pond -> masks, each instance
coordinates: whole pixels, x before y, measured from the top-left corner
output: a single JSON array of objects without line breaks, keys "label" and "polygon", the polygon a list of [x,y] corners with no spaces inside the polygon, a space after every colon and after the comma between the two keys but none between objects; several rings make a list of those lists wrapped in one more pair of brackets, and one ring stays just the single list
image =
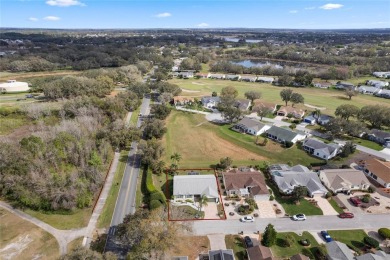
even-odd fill
[{"label": "pond", "polygon": [[283,66],[279,65],[280,64],[271,63],[267,61],[259,60],[233,60],[235,61],[230,61],[231,63],[236,65],[240,65],[247,68],[257,67],[261,67],[270,66],[279,69],[283,69]]},{"label": "pond", "polygon": [[[240,38],[225,37],[224,40],[227,42],[233,42],[237,43],[240,39]],[[263,40],[250,39],[246,39],[244,40],[248,43],[256,43],[263,42]]]}]

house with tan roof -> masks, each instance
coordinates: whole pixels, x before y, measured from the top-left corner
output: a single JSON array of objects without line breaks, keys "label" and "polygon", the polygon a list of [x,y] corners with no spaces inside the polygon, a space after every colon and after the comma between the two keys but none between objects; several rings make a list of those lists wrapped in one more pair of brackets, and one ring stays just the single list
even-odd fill
[{"label": "house with tan roof", "polygon": [[320,170],[319,177],[323,184],[334,193],[346,192],[350,192],[354,190],[367,190],[370,186],[370,182],[362,171],[357,170],[353,169],[329,169],[325,170]]},{"label": "house with tan roof", "polygon": [[325,82],[321,81],[322,82],[317,82],[313,83],[314,87],[322,88],[327,89],[331,87],[332,85],[333,84],[329,82]]},{"label": "house with tan roof", "polygon": [[251,170],[244,170],[234,169],[229,171],[222,173],[224,186],[225,186],[226,193],[228,196],[233,195],[238,195],[244,197],[250,197],[258,201],[269,201],[269,192],[265,182],[265,178],[261,172],[250,169]]},{"label": "house with tan roof", "polygon": [[275,103],[265,102],[259,99],[255,100],[254,99],[252,110],[255,111],[259,108],[265,107],[269,109],[271,113],[273,113],[275,112],[277,108],[277,104]]},{"label": "house with tan roof", "polygon": [[260,245],[252,247],[246,249],[248,258],[248,260],[273,260],[277,258],[274,258],[270,249],[270,248]]},{"label": "house with tan roof", "polygon": [[287,117],[289,115],[293,116],[295,118],[300,119],[304,116],[305,112],[301,109],[288,106],[283,106],[277,111],[277,115],[279,116],[283,116]]},{"label": "house with tan roof", "polygon": [[390,188],[390,162],[387,162],[381,161],[377,159],[369,159],[371,160],[367,160],[364,164],[364,172],[366,176],[374,180],[381,185],[386,188]]}]

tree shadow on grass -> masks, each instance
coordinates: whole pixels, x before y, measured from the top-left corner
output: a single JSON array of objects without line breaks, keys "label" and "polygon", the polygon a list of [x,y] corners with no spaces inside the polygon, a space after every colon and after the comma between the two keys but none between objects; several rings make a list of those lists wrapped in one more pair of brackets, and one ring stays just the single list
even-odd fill
[{"label": "tree shadow on grass", "polygon": [[171,179],[172,180],[167,180],[161,187],[162,192],[164,193],[167,199],[170,199],[171,198],[171,194],[173,194],[173,180]]},{"label": "tree shadow on grass", "polygon": [[350,101],[350,99],[348,97],[344,96],[336,96],[337,99],[346,100]]}]

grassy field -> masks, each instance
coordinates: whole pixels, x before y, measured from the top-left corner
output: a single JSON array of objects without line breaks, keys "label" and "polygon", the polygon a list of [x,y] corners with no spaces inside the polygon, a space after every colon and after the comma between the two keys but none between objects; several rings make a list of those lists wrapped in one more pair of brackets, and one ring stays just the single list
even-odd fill
[{"label": "grassy field", "polygon": [[[3,209],[0,209],[0,259],[57,259],[59,256],[59,248],[57,242],[53,236],[27,221]],[[4,248],[8,246],[8,250]]]},{"label": "grassy field", "polygon": [[121,185],[117,185],[117,183],[121,183],[124,172],[125,167],[127,162],[128,150],[122,150],[121,153],[120,157],[111,188],[108,194],[105,205],[104,206],[100,216],[99,217],[97,225],[98,228],[105,228],[109,227],[115,207],[116,201],[119,192],[120,186]]},{"label": "grassy field", "polygon": [[62,76],[74,74],[78,74],[82,73],[80,71],[64,70],[54,70],[56,71],[38,72],[0,72],[0,81],[13,80],[18,80],[22,81],[24,79],[39,77],[50,76],[57,76],[55,75]]},{"label": "grassy field", "polygon": [[77,247],[82,245],[82,240],[83,242],[84,237],[80,237],[74,240],[69,243],[68,244],[67,248],[68,252],[72,251],[73,249],[77,248]]},{"label": "grassy field", "polygon": [[[295,233],[290,232],[288,233],[278,233],[277,236],[276,244],[275,245],[271,247],[272,252],[275,257],[284,258],[288,258],[296,254],[302,253],[302,250],[306,248],[313,253],[313,249],[319,245],[313,237],[309,232],[304,232],[303,231],[302,236],[299,236]],[[290,247],[284,247],[283,244],[283,240],[287,237],[285,236],[289,235],[293,237],[293,241],[294,241]],[[308,239],[309,240],[311,244],[309,247],[305,247],[300,244],[299,241],[304,239]]]},{"label": "grassy field", "polygon": [[178,238],[178,242],[175,243],[175,246],[171,247],[167,253],[170,257],[166,259],[172,259],[173,256],[188,256],[188,259],[197,259],[201,253],[208,253],[208,250],[210,250],[210,245],[209,240],[207,236],[182,236]]},{"label": "grassy field", "polygon": [[[225,80],[201,79],[172,79],[170,82],[178,85],[185,90],[196,91],[199,92],[189,92],[183,91],[181,95],[186,96],[201,97],[199,96],[210,95],[214,91],[220,93],[222,88],[228,86],[234,86],[238,90],[240,98],[244,98],[244,93],[247,91],[260,91],[262,94],[262,100],[269,102],[273,102],[282,105],[283,103],[279,94],[281,90],[288,87],[279,87],[264,83],[237,82]],[[348,100],[343,91],[314,88],[292,88],[294,92],[302,94],[305,99],[305,103],[313,106],[325,108],[321,113],[333,115],[336,108],[340,105],[348,103],[361,107],[367,105],[377,105],[390,106],[388,100],[367,95],[359,95]],[[358,78],[357,81],[365,81],[361,78]],[[307,110],[313,110],[315,109],[307,107]]]},{"label": "grassy field", "polygon": [[362,253],[365,246],[364,239],[368,235],[363,231],[365,230],[338,230],[336,231],[328,231],[329,235],[335,240],[339,241],[345,244],[359,253]]},{"label": "grassy field", "polygon": [[39,211],[28,209],[24,210],[24,212],[50,225],[58,229],[63,229],[65,230],[85,227],[88,223],[89,220],[92,213],[92,208],[87,208],[85,209],[77,209],[71,213],[67,214],[66,213],[62,214],[58,213],[47,213]]},{"label": "grassy field", "polygon": [[235,257],[238,260],[242,260],[246,259],[247,253],[246,254],[246,249],[243,240],[243,238],[238,235],[227,235],[226,234],[225,239],[226,248],[231,249],[233,250]]},{"label": "grassy field", "polygon": [[259,146],[255,144],[255,137],[238,133],[229,129],[229,125],[220,126],[210,123],[202,115],[176,111],[172,111],[171,115],[167,118],[167,126],[168,130],[163,139],[163,146],[166,150],[165,155],[165,161],[170,164],[170,156],[177,151],[182,157],[179,164],[180,168],[191,168],[209,167],[219,162],[220,158],[229,157],[233,158],[233,165],[254,165],[261,164],[265,161],[272,162],[290,162],[294,164],[301,164],[308,165],[311,163],[320,162],[320,160],[309,156],[303,151],[294,146],[288,149],[284,149],[277,143],[269,141],[266,146]]},{"label": "grassy field", "polygon": [[6,135],[10,133],[14,130],[24,125],[28,122],[25,116],[21,115],[10,115],[6,117],[0,117],[0,135]]}]

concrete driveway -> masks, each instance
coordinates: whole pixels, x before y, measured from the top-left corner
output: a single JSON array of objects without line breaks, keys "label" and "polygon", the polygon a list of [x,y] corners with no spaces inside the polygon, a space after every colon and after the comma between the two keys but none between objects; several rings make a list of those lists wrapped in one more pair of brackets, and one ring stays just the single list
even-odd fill
[{"label": "concrete driveway", "polygon": [[208,202],[208,204],[203,206],[202,210],[203,210],[205,214],[204,219],[220,219],[219,215],[218,217],[218,213],[217,204],[214,202]]},{"label": "concrete driveway", "polygon": [[210,246],[211,250],[213,250],[226,249],[225,238],[225,234],[213,234],[211,235],[207,235],[208,238],[210,242]]},{"label": "concrete driveway", "polygon": [[363,212],[363,210],[359,207],[354,206],[350,201],[349,199],[351,196],[352,195],[347,195],[342,193],[338,193],[337,196],[343,204],[347,207],[348,211],[353,213],[356,214],[362,214]]},{"label": "concrete driveway", "polygon": [[259,217],[262,218],[276,218],[276,216],[272,203],[272,201],[257,201],[258,211]]},{"label": "concrete driveway", "polygon": [[327,199],[322,197],[316,197],[314,198],[317,202],[317,204],[323,212],[323,215],[338,215],[338,214],[334,208],[332,207]]}]

